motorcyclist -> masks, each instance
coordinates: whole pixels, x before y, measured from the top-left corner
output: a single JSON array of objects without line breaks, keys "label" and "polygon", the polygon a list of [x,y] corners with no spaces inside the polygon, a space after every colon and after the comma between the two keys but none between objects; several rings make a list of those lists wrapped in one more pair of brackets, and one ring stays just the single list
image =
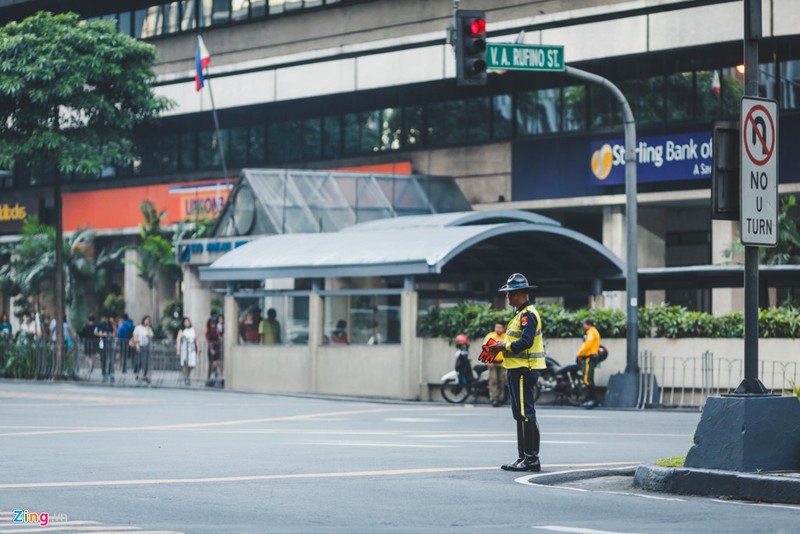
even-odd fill
[{"label": "motorcyclist", "polygon": [[498,290],[506,293],[508,302],[515,309],[515,315],[507,326],[505,344],[484,345],[480,360],[490,363],[499,352],[504,352],[503,368],[507,369],[507,380],[513,416],[516,421],[517,435],[518,457],[516,461],[501,466],[502,470],[539,472],[541,468],[539,456],[540,442],[540,433],[535,413],[534,389],[539,379],[541,370],[546,368],[545,355],[542,334],[542,323],[538,312],[529,300],[529,290],[534,288],[522,274],[516,273],[510,276],[505,285]]},{"label": "motorcyclist", "polygon": [[472,369],[470,364],[468,352],[469,346],[468,337],[464,334],[460,334],[455,338],[456,350],[455,370],[458,374],[459,384],[464,385],[471,381],[473,378]]}]

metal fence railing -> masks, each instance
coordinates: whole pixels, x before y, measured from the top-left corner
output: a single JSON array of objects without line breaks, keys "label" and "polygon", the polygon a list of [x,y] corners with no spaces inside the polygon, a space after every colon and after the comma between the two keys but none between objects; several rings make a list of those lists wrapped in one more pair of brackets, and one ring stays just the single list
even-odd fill
[{"label": "metal fence railing", "polygon": [[[705,404],[707,398],[733,392],[744,377],[744,363],[742,358],[732,358],[716,357],[711,351],[704,351],[700,356],[678,357],[662,357],[653,355],[651,351],[645,351],[640,354],[639,363],[641,369],[638,408],[657,406],[686,408],[691,407],[701,409]],[[774,394],[787,395],[792,394],[792,383],[800,382],[800,362],[784,362],[772,360],[760,360],[759,378],[768,390]]]},{"label": "metal fence railing", "polygon": [[[206,340],[198,340],[198,350],[192,361],[184,355],[184,361],[187,365],[183,366],[174,340],[153,341],[147,349],[137,351],[124,340],[113,339],[105,340],[92,339],[78,341],[64,351],[64,360],[61,373],[62,377],[91,382],[128,385],[177,386],[223,386],[224,355],[218,342],[211,345],[214,353],[220,355],[219,364],[214,366],[210,357]],[[55,345],[45,342],[31,342],[22,344],[0,341],[0,376],[11,378],[46,379],[55,377]]]}]

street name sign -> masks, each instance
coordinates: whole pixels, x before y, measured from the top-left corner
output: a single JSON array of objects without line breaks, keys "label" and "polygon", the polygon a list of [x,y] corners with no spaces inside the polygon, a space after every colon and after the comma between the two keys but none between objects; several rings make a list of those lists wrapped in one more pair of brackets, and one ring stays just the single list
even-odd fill
[{"label": "street name sign", "polygon": [[777,245],[778,179],[778,122],[777,101],[753,97],[743,97],[741,103],[741,182],[740,209],[741,241],[744,245],[773,247]]},{"label": "street name sign", "polygon": [[514,44],[510,43],[496,43],[488,42],[486,52],[487,69],[508,70],[537,71],[562,72],[565,70],[564,53],[564,46]]}]

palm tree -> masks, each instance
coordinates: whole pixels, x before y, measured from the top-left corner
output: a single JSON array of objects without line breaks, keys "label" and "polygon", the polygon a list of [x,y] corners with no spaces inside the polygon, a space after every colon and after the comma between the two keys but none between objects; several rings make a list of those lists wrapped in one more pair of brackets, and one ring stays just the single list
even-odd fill
[{"label": "palm tree", "polygon": [[[56,239],[54,227],[42,224],[36,216],[26,219],[18,242],[4,246],[0,252],[10,255],[11,260],[0,268],[0,290],[4,293],[17,296],[15,304],[27,312],[41,311],[43,296],[54,297],[54,288],[51,283],[54,277],[56,261]],[[107,268],[120,254],[101,251],[95,258],[93,249],[95,233],[86,229],[78,229],[64,243],[64,272],[66,305],[70,310],[73,322],[84,320],[94,295],[105,287]]]}]

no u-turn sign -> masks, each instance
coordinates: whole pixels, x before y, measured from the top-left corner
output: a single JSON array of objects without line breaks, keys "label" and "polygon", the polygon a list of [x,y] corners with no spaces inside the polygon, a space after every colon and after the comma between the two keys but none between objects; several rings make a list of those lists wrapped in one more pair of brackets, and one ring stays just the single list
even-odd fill
[{"label": "no u-turn sign", "polygon": [[777,157],[778,149],[777,101],[745,96],[741,103],[741,211],[741,240],[744,245],[759,246],[777,246],[778,173]]}]

